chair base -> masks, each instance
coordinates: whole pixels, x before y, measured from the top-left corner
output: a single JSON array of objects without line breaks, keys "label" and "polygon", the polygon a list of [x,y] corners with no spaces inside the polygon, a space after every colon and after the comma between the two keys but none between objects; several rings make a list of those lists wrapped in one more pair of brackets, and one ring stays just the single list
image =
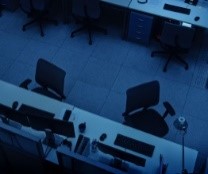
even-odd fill
[{"label": "chair base", "polygon": [[58,25],[58,22],[56,20],[52,19],[46,18],[44,14],[42,15],[41,15],[35,18],[27,23],[23,25],[22,30],[22,31],[26,31],[26,28],[31,25],[37,22],[40,29],[40,33],[42,37],[44,36],[43,27],[43,23],[48,22],[55,24],[53,25]]},{"label": "chair base", "polygon": [[86,30],[88,31],[89,41],[89,45],[92,45],[92,33],[93,31],[97,31],[103,33],[103,34],[107,34],[107,30],[106,29],[99,26],[95,25],[90,22],[85,24],[84,25],[77,29],[71,32],[71,37],[72,39],[75,35],[75,34],[80,32]]},{"label": "chair base", "polygon": [[176,52],[161,51],[154,51],[151,53],[151,57],[154,57],[156,55],[168,55],[168,58],[164,66],[163,71],[164,72],[168,71],[167,70],[167,67],[171,59],[175,58],[184,65],[185,70],[188,70],[188,63],[181,58]]}]

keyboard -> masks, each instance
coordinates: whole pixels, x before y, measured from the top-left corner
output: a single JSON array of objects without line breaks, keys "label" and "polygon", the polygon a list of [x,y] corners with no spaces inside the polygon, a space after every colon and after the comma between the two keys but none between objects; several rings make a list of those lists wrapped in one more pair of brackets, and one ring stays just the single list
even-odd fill
[{"label": "keyboard", "polygon": [[170,10],[171,11],[185,14],[189,15],[191,10],[187,8],[182,7],[169,4],[167,4],[165,3],[163,8],[166,10]]},{"label": "keyboard", "polygon": [[117,134],[117,136],[114,142],[114,144],[119,146],[136,152],[151,157],[153,154],[155,146],[148,144],[132,138],[130,138],[126,136],[121,134]]},{"label": "keyboard", "polygon": [[22,113],[27,114],[25,115],[30,115],[34,116],[36,115],[41,117],[52,118],[56,115],[53,113],[51,113],[47,111],[36,108],[25,104],[22,104],[18,110],[19,111]]}]

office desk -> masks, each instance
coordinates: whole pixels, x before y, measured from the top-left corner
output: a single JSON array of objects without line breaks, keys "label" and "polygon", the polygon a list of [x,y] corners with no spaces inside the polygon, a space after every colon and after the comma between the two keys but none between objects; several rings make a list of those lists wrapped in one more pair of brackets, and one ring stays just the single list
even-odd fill
[{"label": "office desk", "polygon": [[127,32],[128,16],[128,12],[129,12],[128,8],[131,1],[132,0],[100,0],[102,4],[106,4],[107,6],[111,6],[116,8],[114,9],[121,10],[124,12],[124,16],[122,30],[122,38],[125,39],[126,37]]},{"label": "office desk", "polygon": [[[129,6],[129,9],[137,11],[142,12],[156,16],[167,18],[180,21],[189,23],[199,27],[206,28],[208,29],[208,21],[207,23],[208,15],[208,3],[206,2],[202,2],[202,0],[199,0],[198,4],[196,6],[185,3],[184,0],[148,0],[148,2],[144,4],[138,3],[137,0],[132,0]],[[166,3],[191,9],[191,11],[189,15],[184,14],[170,11],[168,10],[164,10],[163,7],[165,3]],[[201,17],[200,18],[197,22],[193,19],[197,16]]]},{"label": "office desk", "polygon": [[[99,138],[102,133],[107,133],[107,138],[102,142],[106,144],[125,151],[129,153],[143,157],[146,159],[146,163],[145,167],[136,166],[137,170],[144,174],[156,173],[158,169],[159,165],[159,158],[161,153],[163,155],[165,160],[168,164],[167,174],[173,174],[181,172],[181,159],[182,149],[181,145],[175,143],[143,132],[126,126],[108,119],[104,118],[100,116],[86,111],[72,106],[66,103],[60,102],[55,100],[38,94],[5,82],[0,80],[0,103],[11,106],[14,101],[18,101],[20,105],[22,103],[31,105],[38,108],[46,110],[50,112],[54,112],[56,118],[62,119],[64,111],[67,109],[72,109],[72,114],[69,120],[73,121],[75,128],[76,138],[69,138],[72,142],[72,149],[74,149],[77,140],[79,135],[78,124],[85,122],[86,124],[86,129],[83,135],[89,137],[90,137],[91,141],[96,138],[99,142]],[[153,145],[155,146],[154,152],[152,157],[148,157],[129,150],[114,145],[114,141],[118,133],[128,136]],[[185,167],[189,172],[193,172],[196,160],[198,153],[197,151],[189,148],[185,148]],[[46,159],[52,162],[57,163],[57,161],[54,148]]]}]

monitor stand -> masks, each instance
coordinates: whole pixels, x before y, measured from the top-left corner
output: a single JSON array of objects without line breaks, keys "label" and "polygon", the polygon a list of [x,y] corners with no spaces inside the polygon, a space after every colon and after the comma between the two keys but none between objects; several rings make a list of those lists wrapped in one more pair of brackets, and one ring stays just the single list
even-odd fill
[{"label": "monitor stand", "polygon": [[60,146],[64,139],[65,138],[59,137],[61,136],[56,135],[49,129],[45,129],[45,132],[46,136],[43,141],[43,144],[45,144],[53,148],[58,148],[56,147]]}]

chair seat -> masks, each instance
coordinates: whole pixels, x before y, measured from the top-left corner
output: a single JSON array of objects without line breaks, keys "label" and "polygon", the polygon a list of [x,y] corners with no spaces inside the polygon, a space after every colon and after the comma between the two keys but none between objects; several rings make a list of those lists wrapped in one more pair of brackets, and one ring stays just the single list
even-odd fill
[{"label": "chair seat", "polygon": [[37,93],[41,94],[45,96],[47,96],[54,99],[61,101],[62,101],[62,98],[61,98],[51,91],[48,90],[42,87],[37,87],[32,90],[33,91]]},{"label": "chair seat", "polygon": [[152,109],[147,109],[149,110],[143,110],[130,115],[124,117],[125,121],[124,124],[134,128],[152,134],[156,136],[162,137],[166,135],[168,133],[169,129],[167,124],[161,115],[156,111]]}]

